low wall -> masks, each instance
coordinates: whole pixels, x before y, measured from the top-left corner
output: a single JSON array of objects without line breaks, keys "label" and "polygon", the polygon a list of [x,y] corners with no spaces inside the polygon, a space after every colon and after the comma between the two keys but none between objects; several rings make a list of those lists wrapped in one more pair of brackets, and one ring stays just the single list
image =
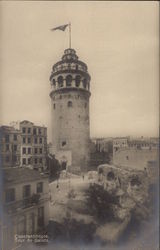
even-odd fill
[{"label": "low wall", "polygon": [[157,148],[149,149],[144,149],[126,148],[122,148],[115,151],[114,149],[113,156],[113,164],[119,166],[124,167],[128,167],[136,169],[143,170],[147,167],[148,161],[158,161],[158,150]]}]

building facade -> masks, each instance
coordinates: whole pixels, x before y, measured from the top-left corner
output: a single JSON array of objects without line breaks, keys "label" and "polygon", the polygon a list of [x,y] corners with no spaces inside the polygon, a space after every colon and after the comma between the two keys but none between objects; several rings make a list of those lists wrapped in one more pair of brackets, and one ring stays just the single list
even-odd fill
[{"label": "building facade", "polygon": [[15,129],[14,127],[8,126],[0,126],[0,154],[1,168],[29,166],[32,168],[40,170],[45,170],[46,168],[47,147],[47,128],[45,127],[35,125],[31,122],[26,120],[19,123],[19,129]]},{"label": "building facade", "polygon": [[20,166],[21,144],[21,134],[19,130],[14,129],[14,127],[6,126],[1,126],[0,129],[0,155],[1,167],[4,168]]},{"label": "building facade", "polygon": [[90,76],[87,70],[87,65],[83,62],[79,60],[74,49],[66,49],[60,61],[53,65],[51,74],[50,78],[51,86],[51,91],[50,95],[51,99],[52,115],[52,142],[56,157],[60,162],[66,163],[66,168],[70,171],[75,173],[79,173],[87,170],[89,159],[89,139],[90,135],[89,112],[90,84]]},{"label": "building facade", "polygon": [[34,169],[37,169],[42,170],[46,168],[47,145],[47,129],[46,127],[38,126],[34,125],[32,122],[28,121],[24,121],[20,122],[20,129],[22,138],[21,147],[21,165],[24,166],[29,165],[33,166]]},{"label": "building facade", "polygon": [[18,243],[15,238],[16,235],[29,235],[40,234],[44,233],[44,230],[48,224],[49,218],[49,191],[48,178],[45,174],[41,174],[37,171],[25,168],[13,168],[3,170],[3,179],[4,183],[3,190],[3,198],[2,202],[3,206],[3,216],[1,219],[1,224],[0,231],[2,243],[2,249],[9,250],[13,248]]}]

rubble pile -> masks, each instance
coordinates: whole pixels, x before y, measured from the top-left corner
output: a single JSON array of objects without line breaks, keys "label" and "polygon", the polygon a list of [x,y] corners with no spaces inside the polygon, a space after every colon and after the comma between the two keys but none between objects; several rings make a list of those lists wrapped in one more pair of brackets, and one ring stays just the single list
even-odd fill
[{"label": "rubble pile", "polygon": [[149,178],[146,171],[129,169],[121,169],[112,165],[104,164],[105,165],[100,165],[98,168],[98,176],[97,183],[101,185],[103,185],[104,189],[108,191],[110,193],[116,195],[119,199],[119,205],[112,206],[115,214],[117,218],[118,219],[122,221],[127,217],[129,219],[133,210],[137,210],[137,213],[141,211],[142,217],[148,216],[149,211],[145,205],[147,201],[148,197]]}]

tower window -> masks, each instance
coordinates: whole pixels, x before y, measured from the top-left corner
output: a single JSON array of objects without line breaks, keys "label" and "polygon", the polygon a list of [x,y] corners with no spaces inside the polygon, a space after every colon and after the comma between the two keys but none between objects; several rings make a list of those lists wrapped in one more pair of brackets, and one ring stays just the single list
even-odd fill
[{"label": "tower window", "polygon": [[66,141],[62,141],[62,147],[66,145]]},{"label": "tower window", "polygon": [[53,107],[55,110],[56,108],[56,104],[54,102]]},{"label": "tower window", "polygon": [[86,90],[87,84],[87,80],[85,78],[83,81],[83,86]]},{"label": "tower window", "polygon": [[81,86],[80,85],[81,78],[78,74],[75,79],[76,88],[77,87]]},{"label": "tower window", "polygon": [[78,65],[76,65],[76,70],[78,70]]},{"label": "tower window", "polygon": [[68,107],[72,107],[72,101],[68,101]]},{"label": "tower window", "polygon": [[87,103],[85,103],[84,107],[86,108],[87,107]]},{"label": "tower window", "polygon": [[59,76],[57,80],[58,80],[58,87],[63,87],[63,77],[61,76]]},{"label": "tower window", "polygon": [[66,85],[67,87],[71,86],[72,80],[72,76],[71,75],[67,75],[66,80]]},{"label": "tower window", "polygon": [[52,81],[54,88],[56,86],[56,82],[54,78]]},{"label": "tower window", "polygon": [[90,89],[90,85],[88,81],[87,87],[88,85],[88,91]]}]

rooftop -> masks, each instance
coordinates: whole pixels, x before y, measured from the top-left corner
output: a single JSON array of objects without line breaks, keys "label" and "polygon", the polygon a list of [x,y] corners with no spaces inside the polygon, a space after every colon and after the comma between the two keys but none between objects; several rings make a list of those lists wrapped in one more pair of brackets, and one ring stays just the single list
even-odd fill
[{"label": "rooftop", "polygon": [[0,126],[0,130],[3,132],[12,133],[20,133],[20,130],[16,129],[12,126],[10,126],[2,125],[4,126]]},{"label": "rooftop", "polygon": [[13,168],[3,169],[3,174],[4,178],[3,179],[5,184],[12,184],[28,182],[33,181],[44,178],[48,178],[48,176],[44,174],[39,173],[38,171],[26,168],[22,168],[16,167],[18,168]]}]

